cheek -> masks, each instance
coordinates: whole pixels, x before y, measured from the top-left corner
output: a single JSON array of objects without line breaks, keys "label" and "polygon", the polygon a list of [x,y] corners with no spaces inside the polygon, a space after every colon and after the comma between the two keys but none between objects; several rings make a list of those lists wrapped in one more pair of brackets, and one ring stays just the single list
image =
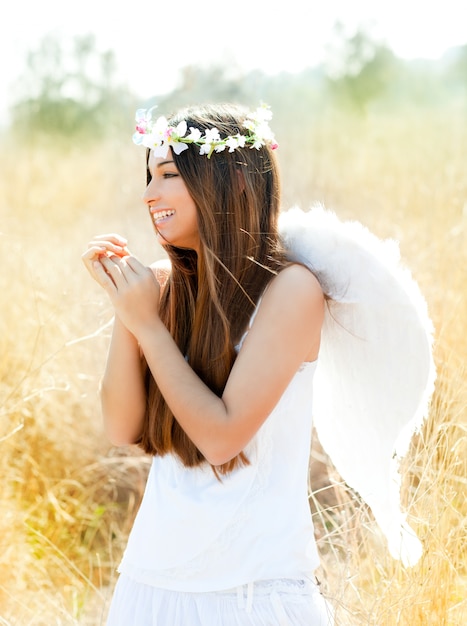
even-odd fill
[{"label": "cheek", "polygon": [[191,224],[193,232],[198,233],[199,231],[198,217],[196,211],[193,211],[192,215]]},{"label": "cheek", "polygon": [[191,198],[187,206],[187,213],[190,217],[190,220],[194,226],[195,225],[197,229],[198,227],[198,214],[196,206],[193,202]]}]

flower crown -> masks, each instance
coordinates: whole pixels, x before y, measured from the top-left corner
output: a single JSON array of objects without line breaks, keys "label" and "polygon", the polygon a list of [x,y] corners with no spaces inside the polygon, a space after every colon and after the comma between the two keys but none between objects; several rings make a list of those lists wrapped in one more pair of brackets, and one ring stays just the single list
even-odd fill
[{"label": "flower crown", "polygon": [[152,117],[152,113],[156,106],[149,109],[137,109],[136,114],[136,131],[133,136],[134,143],[152,149],[155,157],[166,158],[170,147],[178,155],[185,150],[192,144],[200,147],[199,154],[210,158],[213,152],[221,152],[228,148],[229,153],[246,146],[257,149],[265,145],[274,150],[279,147],[267,122],[272,118],[272,113],[267,105],[262,105],[253,112],[248,114],[243,124],[246,133],[221,138],[219,131],[215,126],[207,130],[204,134],[197,128],[190,127],[188,135],[187,123],[183,120],[175,126],[171,126],[165,117],[161,116],[154,121]]}]

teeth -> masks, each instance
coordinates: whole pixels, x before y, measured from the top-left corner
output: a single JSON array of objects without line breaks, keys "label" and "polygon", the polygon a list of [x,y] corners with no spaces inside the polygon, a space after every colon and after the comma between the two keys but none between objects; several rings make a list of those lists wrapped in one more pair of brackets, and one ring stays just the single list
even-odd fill
[{"label": "teeth", "polygon": [[176,212],[173,210],[163,210],[165,211],[160,211],[154,214],[153,213],[153,218],[154,222],[156,222],[167,217],[171,216]]}]

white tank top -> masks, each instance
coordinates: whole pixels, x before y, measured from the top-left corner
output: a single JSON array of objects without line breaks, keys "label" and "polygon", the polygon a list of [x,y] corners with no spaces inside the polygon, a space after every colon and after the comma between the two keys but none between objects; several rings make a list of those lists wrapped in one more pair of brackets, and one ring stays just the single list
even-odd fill
[{"label": "white tank top", "polygon": [[312,383],[317,361],[301,365],[276,406],[244,451],[250,464],[217,479],[209,464],[187,469],[175,455],[155,456],[153,460],[142,502],[134,523],[119,570],[139,582],[167,589],[194,592],[227,589],[254,581],[281,578],[301,579],[310,577],[319,564],[308,498],[308,468],[312,427]]}]

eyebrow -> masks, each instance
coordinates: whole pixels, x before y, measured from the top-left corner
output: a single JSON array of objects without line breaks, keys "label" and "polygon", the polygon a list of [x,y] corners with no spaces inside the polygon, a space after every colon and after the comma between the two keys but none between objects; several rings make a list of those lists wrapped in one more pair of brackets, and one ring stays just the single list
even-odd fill
[{"label": "eyebrow", "polygon": [[172,160],[167,160],[165,161],[164,161],[157,163],[156,167],[159,168],[167,164],[174,164],[174,161]]}]

